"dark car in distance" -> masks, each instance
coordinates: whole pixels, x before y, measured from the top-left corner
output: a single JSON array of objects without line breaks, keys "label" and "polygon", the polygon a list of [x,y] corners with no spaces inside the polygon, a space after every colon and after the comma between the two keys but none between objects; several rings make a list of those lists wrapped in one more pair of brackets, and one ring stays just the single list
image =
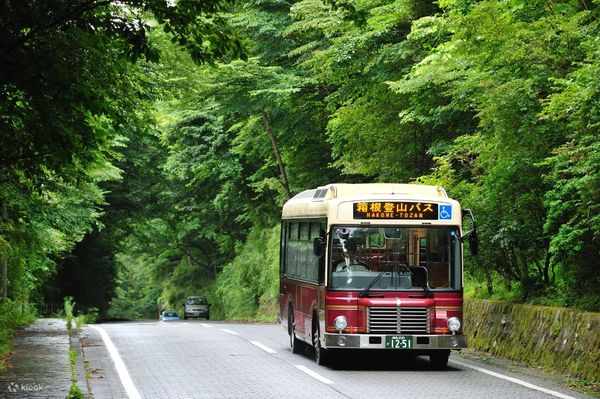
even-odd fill
[{"label": "dark car in distance", "polygon": [[207,301],[205,297],[199,296],[189,296],[184,304],[184,320],[187,320],[189,318],[206,318],[208,321],[210,318],[210,305]]}]

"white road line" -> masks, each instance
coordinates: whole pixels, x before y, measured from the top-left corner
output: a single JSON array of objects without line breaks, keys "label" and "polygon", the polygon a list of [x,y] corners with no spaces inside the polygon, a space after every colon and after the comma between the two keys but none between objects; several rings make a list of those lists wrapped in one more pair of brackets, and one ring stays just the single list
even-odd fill
[{"label": "white road line", "polygon": [[212,328],[212,326],[208,324],[201,324],[201,326],[208,328]]},{"label": "white road line", "polygon": [[469,368],[495,377],[506,380],[525,387],[545,393],[564,399],[577,399],[573,397],[556,391],[551,390],[520,380],[519,379],[498,373],[476,366],[458,361],[454,360],[450,360],[450,363],[456,364],[464,367]]},{"label": "white road line", "polygon": [[111,339],[107,332],[103,328],[96,326],[92,325],[91,327],[95,329],[99,332],[110,355],[114,363],[122,384],[126,391],[129,398],[132,399],[141,399],[140,395],[133,383],[130,377],[127,369],[125,365]]},{"label": "white road line", "polygon": [[277,353],[276,351],[264,345],[257,341],[250,341],[252,344],[263,350],[268,353],[273,354]]},{"label": "white road line", "polygon": [[223,331],[233,335],[239,335],[239,333],[233,331],[228,329],[221,329],[221,331]]},{"label": "white road line", "polygon": [[318,380],[326,384],[335,384],[330,380],[324,377],[312,370],[302,365],[296,365],[295,367],[301,371]]}]

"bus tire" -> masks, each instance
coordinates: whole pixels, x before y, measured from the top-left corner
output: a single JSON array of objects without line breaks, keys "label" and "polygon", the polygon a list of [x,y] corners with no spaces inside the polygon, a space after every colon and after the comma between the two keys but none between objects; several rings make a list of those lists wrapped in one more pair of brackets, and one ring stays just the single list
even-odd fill
[{"label": "bus tire", "polygon": [[313,345],[315,362],[319,365],[325,365],[329,363],[330,357],[329,351],[323,348],[322,349],[320,338],[320,329],[318,320],[315,316],[313,319]]},{"label": "bus tire", "polygon": [[440,350],[430,355],[430,362],[433,367],[437,369],[444,369],[447,367],[450,354],[450,350]]},{"label": "bus tire", "polygon": [[301,352],[302,342],[296,337],[295,333],[295,329],[293,315],[293,308],[290,306],[288,313],[288,330],[290,338],[290,346],[292,353],[297,354]]}]

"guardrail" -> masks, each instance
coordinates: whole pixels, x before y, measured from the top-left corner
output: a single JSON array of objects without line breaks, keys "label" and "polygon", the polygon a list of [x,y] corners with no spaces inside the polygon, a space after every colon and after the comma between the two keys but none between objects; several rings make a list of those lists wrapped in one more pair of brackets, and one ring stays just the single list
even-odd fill
[{"label": "guardrail", "polygon": [[[37,311],[37,314],[41,317],[48,317],[52,316],[61,315],[64,313],[64,303],[61,301],[49,301],[51,302],[37,303],[34,305]],[[77,315],[81,313],[85,313],[92,307],[88,306],[90,305],[80,304],[76,302],[74,306],[74,314]]]}]

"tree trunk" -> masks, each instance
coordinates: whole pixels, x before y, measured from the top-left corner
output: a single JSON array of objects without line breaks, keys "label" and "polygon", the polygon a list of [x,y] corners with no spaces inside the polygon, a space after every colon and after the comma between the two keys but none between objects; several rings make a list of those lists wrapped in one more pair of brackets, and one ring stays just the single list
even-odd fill
[{"label": "tree trunk", "polygon": [[2,299],[1,297],[2,302],[4,302],[8,295],[8,278],[7,274],[8,270],[8,261],[6,256],[3,256],[2,259]]},{"label": "tree trunk", "polygon": [[262,118],[270,139],[272,144],[274,153],[278,163],[279,167],[283,186],[286,193],[287,199],[291,199],[291,193],[287,176],[284,165],[278,145],[272,128],[270,124],[268,116],[264,108],[262,110]]},{"label": "tree trunk", "polygon": [[549,272],[551,263],[551,255],[549,250],[547,250],[545,262],[543,270],[544,272],[544,281],[546,286],[550,286],[551,285]]},{"label": "tree trunk", "polygon": [[[0,301],[3,302],[5,301],[8,295],[8,255],[3,250],[3,253],[0,253],[1,281],[2,297],[1,295]],[[0,223],[5,223],[7,218],[7,213],[6,208],[4,204],[2,204],[1,209],[1,219]]]},{"label": "tree trunk", "polygon": [[494,291],[493,286],[493,282],[491,274],[489,269],[486,265],[484,271],[485,271],[485,275],[487,286],[487,290],[489,295],[493,295]]}]

